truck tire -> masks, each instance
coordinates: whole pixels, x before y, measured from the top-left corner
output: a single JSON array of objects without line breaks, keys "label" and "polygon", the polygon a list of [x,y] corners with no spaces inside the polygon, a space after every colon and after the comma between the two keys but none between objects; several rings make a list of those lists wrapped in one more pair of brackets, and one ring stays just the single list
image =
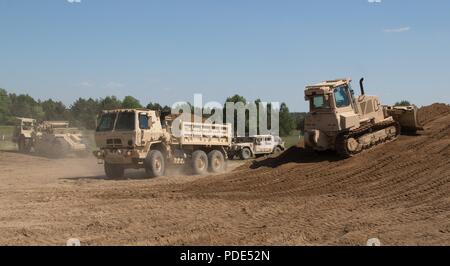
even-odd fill
[{"label": "truck tire", "polygon": [[277,155],[281,153],[282,153],[282,149],[278,146],[274,148],[273,154]]},{"label": "truck tire", "polygon": [[165,173],[165,159],[161,151],[157,150],[152,150],[148,155],[145,161],[145,165],[146,171],[152,178],[156,177],[160,177],[164,175]]},{"label": "truck tire", "polygon": [[246,147],[242,149],[241,152],[240,156],[242,160],[247,160],[251,158],[252,154],[251,150],[247,147]]},{"label": "truck tire", "polygon": [[21,137],[18,142],[18,146],[19,152],[24,153],[30,153],[32,144],[31,141],[31,139],[28,139],[24,137]]},{"label": "truck tire", "polygon": [[122,178],[124,175],[124,169],[121,165],[117,165],[108,163],[105,163],[104,166],[105,173],[108,178]]},{"label": "truck tire", "polygon": [[22,138],[21,137],[18,141],[18,150],[20,153],[24,153],[25,147],[25,140]]},{"label": "truck tire", "polygon": [[200,150],[196,150],[192,155],[191,165],[193,170],[194,174],[199,175],[205,174],[207,172],[208,168],[208,158],[207,154],[204,151]]},{"label": "truck tire", "polygon": [[224,156],[221,152],[217,150],[213,150],[208,154],[209,170],[210,172],[215,173],[220,173],[225,171],[225,160]]}]

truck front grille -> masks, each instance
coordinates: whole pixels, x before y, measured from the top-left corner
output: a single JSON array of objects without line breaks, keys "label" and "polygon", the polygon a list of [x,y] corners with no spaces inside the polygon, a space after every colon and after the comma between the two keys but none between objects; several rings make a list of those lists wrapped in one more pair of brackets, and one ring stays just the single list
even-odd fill
[{"label": "truck front grille", "polygon": [[113,148],[117,147],[121,147],[122,145],[122,140],[120,139],[107,139],[106,143],[108,147],[113,147]]}]

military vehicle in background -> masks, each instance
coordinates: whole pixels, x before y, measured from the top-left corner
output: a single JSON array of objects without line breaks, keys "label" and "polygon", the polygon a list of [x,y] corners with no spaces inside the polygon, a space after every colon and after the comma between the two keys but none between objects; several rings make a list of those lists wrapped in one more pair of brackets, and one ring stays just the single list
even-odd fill
[{"label": "military vehicle in background", "polygon": [[64,157],[70,154],[74,154],[78,156],[84,156],[88,155],[88,145],[80,129],[69,127],[69,122],[65,121],[45,121],[38,125],[36,132],[34,134],[34,148],[37,153],[50,157]]},{"label": "military vehicle in background", "polygon": [[[145,169],[150,177],[158,177],[164,175],[168,166],[177,166],[188,165],[194,174],[203,174],[209,172],[217,173],[225,170],[227,155],[232,139],[232,132],[231,125],[200,123],[179,120],[173,116],[166,116],[165,121],[161,123],[160,114],[154,111],[146,109],[120,109],[102,112],[95,135],[95,141],[99,149],[93,153],[104,166],[106,176],[113,178],[123,177],[125,169]],[[178,132],[172,132],[172,124],[176,128]],[[180,123],[175,125],[172,123]]]},{"label": "military vehicle in background", "polygon": [[251,158],[256,157],[273,154],[279,154],[285,150],[285,143],[280,137],[271,135],[258,135],[250,137],[238,137],[233,139],[233,143],[229,152],[229,157],[232,158],[238,157],[243,160],[247,160]]},{"label": "military vehicle in background", "polygon": [[351,157],[374,146],[394,140],[403,132],[415,132],[422,129],[417,119],[417,106],[402,107],[392,106],[383,106],[377,96],[369,96],[364,93],[363,77],[360,81],[361,95],[357,97],[351,87],[351,79],[342,79],[329,81],[306,87],[305,92],[305,99],[310,103],[310,110],[306,117],[304,137],[305,147],[320,151],[333,150],[343,157]]},{"label": "military vehicle in background", "polygon": [[25,118],[16,118],[15,122],[15,126],[12,138],[12,142],[17,143],[19,152],[27,153],[30,152],[33,146],[33,134],[35,131],[36,124],[36,120],[35,119]]},{"label": "military vehicle in background", "polygon": [[69,127],[69,122],[65,121],[47,121],[37,124],[36,120],[28,118],[16,118],[17,121],[13,137],[13,142],[17,143],[19,151],[25,153],[29,153],[33,150],[37,153],[45,156],[57,158],[58,157],[64,157],[69,154],[75,154],[81,156],[88,155],[88,145],[80,129]]}]

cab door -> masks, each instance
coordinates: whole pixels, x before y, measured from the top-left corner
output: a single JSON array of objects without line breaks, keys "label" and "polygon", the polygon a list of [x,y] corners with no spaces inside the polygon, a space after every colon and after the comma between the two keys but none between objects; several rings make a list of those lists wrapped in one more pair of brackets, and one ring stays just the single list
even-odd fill
[{"label": "cab door", "polygon": [[270,139],[269,137],[269,141],[267,137],[258,137],[257,139],[256,137],[255,152],[255,153],[260,154],[265,153],[269,153],[271,152],[270,143]]}]

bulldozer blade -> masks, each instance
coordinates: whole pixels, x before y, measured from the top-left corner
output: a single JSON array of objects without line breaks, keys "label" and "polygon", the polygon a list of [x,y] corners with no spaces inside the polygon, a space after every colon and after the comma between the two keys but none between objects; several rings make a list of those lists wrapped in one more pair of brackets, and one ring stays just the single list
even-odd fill
[{"label": "bulldozer blade", "polygon": [[385,110],[388,115],[393,117],[393,119],[399,123],[401,127],[402,133],[415,133],[420,130],[423,130],[423,126],[419,123],[418,118],[418,108],[414,105],[409,106],[385,106]]}]

